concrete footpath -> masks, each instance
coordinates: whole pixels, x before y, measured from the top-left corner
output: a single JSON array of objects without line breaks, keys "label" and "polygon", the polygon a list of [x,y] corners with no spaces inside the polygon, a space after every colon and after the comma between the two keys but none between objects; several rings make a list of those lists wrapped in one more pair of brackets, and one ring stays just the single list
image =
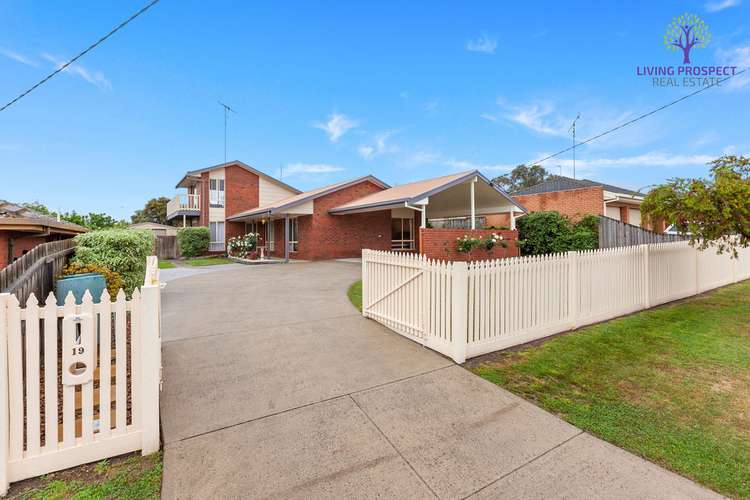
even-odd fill
[{"label": "concrete footpath", "polygon": [[164,445],[163,498],[577,498],[719,498],[715,494],[690,481],[595,438],[372,321],[364,319],[348,302],[345,289],[359,277],[360,267],[347,261],[263,266],[237,266],[170,280],[163,297],[163,338],[164,389],[162,395],[162,422]]}]

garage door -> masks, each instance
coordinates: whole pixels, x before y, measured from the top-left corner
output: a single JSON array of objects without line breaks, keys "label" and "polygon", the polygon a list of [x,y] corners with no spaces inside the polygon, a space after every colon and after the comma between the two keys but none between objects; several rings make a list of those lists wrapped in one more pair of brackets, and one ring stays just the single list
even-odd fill
[{"label": "garage door", "polygon": [[636,226],[641,226],[641,216],[640,209],[635,208],[630,208],[629,211],[629,223]]},{"label": "garage door", "polygon": [[619,207],[608,207],[610,206],[606,207],[606,216],[619,221],[620,219],[620,211]]}]

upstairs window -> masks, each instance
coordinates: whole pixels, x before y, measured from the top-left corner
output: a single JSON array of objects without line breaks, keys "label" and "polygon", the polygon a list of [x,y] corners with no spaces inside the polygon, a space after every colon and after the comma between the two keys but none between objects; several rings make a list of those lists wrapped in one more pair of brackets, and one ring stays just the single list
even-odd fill
[{"label": "upstairs window", "polygon": [[225,183],[224,179],[209,179],[209,201],[211,207],[224,207],[225,203]]}]

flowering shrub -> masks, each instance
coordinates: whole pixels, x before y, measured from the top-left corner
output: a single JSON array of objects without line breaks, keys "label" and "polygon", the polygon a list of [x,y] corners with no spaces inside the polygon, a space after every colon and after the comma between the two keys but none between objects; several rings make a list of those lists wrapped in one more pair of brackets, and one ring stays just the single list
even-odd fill
[{"label": "flowering shrub", "polygon": [[259,234],[257,233],[249,233],[242,236],[237,236],[229,239],[227,243],[227,247],[229,255],[241,258],[253,257],[256,253]]},{"label": "flowering shrub", "polygon": [[476,237],[467,235],[457,238],[456,249],[458,252],[465,253],[469,253],[474,249],[482,246],[485,250],[490,251],[497,245],[507,248],[508,244],[504,241],[503,236],[496,233],[493,233],[484,237]]}]

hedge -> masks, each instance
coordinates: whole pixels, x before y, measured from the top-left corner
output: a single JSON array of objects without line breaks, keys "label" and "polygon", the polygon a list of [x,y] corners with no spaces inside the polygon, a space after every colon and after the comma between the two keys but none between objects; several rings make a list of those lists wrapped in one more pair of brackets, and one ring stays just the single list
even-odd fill
[{"label": "hedge", "polygon": [[183,257],[196,257],[207,253],[209,248],[210,236],[208,227],[186,227],[178,230],[177,234],[177,238],[180,249],[180,252]]},{"label": "hedge", "polygon": [[574,251],[589,250],[598,248],[598,217],[590,215],[586,216],[579,221],[575,222],[555,211],[535,212],[521,217],[516,221],[519,232],[519,238],[518,245],[523,255],[536,255]]},{"label": "hedge", "polygon": [[145,276],[146,258],[153,253],[154,245],[154,237],[152,232],[148,230],[110,229],[81,234],[75,237],[77,244],[74,257],[71,263],[85,266],[90,265],[102,266],[122,276],[124,289],[128,297],[135,288],[142,285]]}]

